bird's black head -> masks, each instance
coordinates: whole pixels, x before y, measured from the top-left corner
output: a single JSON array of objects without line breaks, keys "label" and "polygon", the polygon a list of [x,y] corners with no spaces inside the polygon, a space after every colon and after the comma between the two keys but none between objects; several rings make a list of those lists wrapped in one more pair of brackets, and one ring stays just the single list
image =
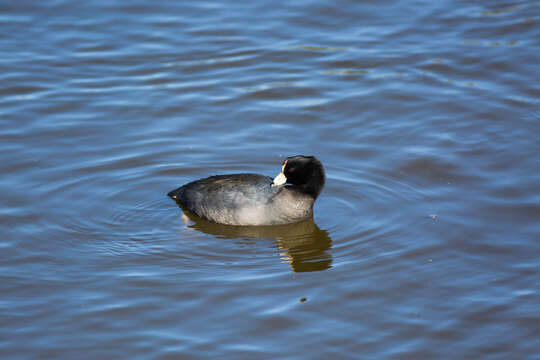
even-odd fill
[{"label": "bird's black head", "polygon": [[308,156],[299,155],[295,156],[289,157],[283,162],[282,173],[286,179],[286,183],[297,186],[302,192],[306,193],[315,198],[319,195],[325,183],[325,174],[324,169],[320,161],[313,156]]}]

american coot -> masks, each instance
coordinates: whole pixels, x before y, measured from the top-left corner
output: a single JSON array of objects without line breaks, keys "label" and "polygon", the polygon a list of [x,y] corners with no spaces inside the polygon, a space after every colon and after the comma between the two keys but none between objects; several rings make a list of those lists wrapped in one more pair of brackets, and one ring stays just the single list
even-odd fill
[{"label": "american coot", "polygon": [[305,156],[300,155],[286,158],[282,165],[282,171],[273,179],[266,176],[255,174],[243,174],[217,175],[191,182],[167,194],[182,206],[199,216],[218,223],[232,225],[273,225],[297,222],[313,216],[313,205],[325,183],[325,173],[321,162],[313,156]]}]

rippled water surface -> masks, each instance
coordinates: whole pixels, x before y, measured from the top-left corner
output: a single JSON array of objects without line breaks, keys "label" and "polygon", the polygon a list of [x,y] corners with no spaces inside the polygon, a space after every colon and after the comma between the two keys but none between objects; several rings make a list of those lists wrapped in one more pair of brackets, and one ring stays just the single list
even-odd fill
[{"label": "rippled water surface", "polygon": [[[5,359],[271,359],[540,359],[540,145],[540,4],[536,1],[436,1],[328,2],[303,0],[294,2],[165,2],[85,1],[4,2],[0,7],[0,171],[1,255],[0,345]],[[275,176],[285,156],[298,154],[316,155],[325,165],[328,183],[315,206],[314,220],[276,227],[229,227],[186,216],[165,193],[189,181],[215,174],[253,172]]]}]

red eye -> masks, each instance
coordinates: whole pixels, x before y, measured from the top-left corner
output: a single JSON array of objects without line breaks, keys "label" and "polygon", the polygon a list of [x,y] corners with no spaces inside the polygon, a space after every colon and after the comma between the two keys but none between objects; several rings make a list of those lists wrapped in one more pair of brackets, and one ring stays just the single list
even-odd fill
[{"label": "red eye", "polygon": [[295,168],[290,168],[286,171],[289,173],[290,173],[294,172]]}]

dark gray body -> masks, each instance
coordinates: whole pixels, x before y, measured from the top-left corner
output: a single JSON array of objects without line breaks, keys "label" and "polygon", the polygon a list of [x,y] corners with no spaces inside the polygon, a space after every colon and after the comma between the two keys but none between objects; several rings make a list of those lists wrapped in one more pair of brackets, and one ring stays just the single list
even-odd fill
[{"label": "dark gray body", "polygon": [[313,205],[315,201],[313,197],[301,192],[295,185],[288,185],[272,186],[272,178],[256,174],[233,174],[214,176],[191,182],[175,190],[171,191],[168,195],[190,211],[209,220],[219,223],[233,225],[272,225],[292,223],[306,219],[313,215]]}]

